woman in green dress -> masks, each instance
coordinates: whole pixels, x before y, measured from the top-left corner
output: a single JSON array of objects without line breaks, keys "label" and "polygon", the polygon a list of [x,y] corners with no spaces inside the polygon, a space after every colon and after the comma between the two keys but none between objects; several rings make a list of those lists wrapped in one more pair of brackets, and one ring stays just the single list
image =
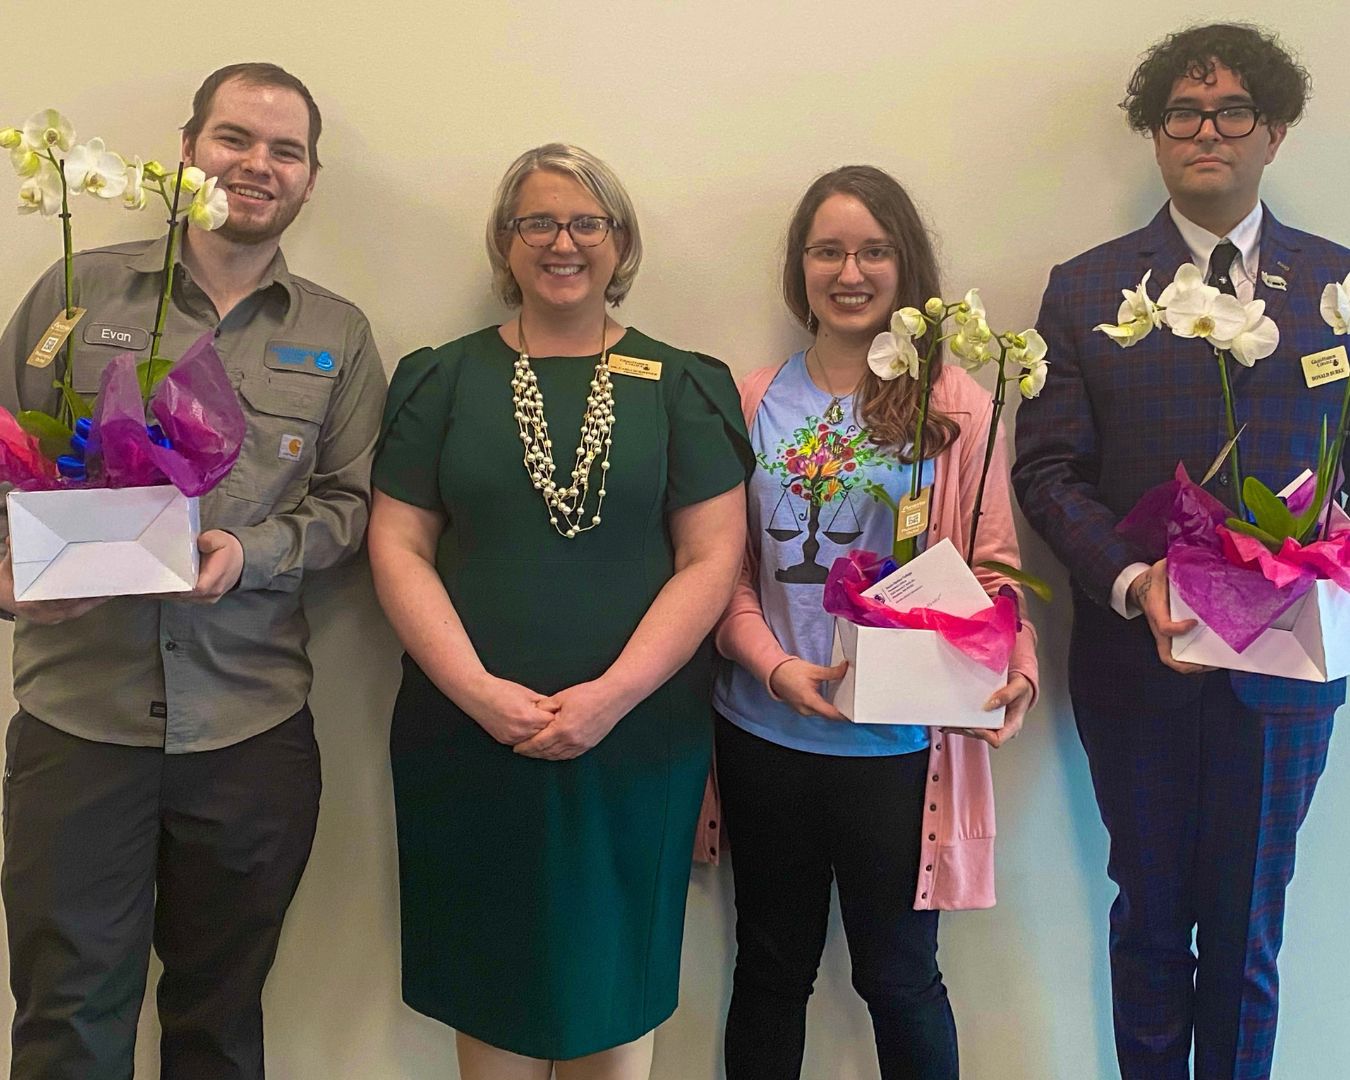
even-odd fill
[{"label": "woman in green dress", "polygon": [[407,653],[390,736],[400,856],[404,998],[411,1007],[454,1027],[464,1080],[643,1079],[651,1072],[652,1030],[674,1011],[690,854],[711,744],[709,632],[730,596],[744,546],[744,485],[752,460],[732,379],[720,361],[670,347],[615,322],[606,309],[627,295],[642,253],[631,201],[608,166],[578,148],[553,143],[521,155],[500,184],[486,239],[499,294],[520,313],[506,323],[404,358],[394,378],[377,462],[369,550],[379,598]]}]

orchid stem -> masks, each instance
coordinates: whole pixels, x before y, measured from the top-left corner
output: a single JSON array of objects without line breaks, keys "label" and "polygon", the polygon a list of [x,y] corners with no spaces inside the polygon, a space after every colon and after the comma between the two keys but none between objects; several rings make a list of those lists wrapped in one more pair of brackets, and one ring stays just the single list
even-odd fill
[{"label": "orchid stem", "polygon": [[1342,459],[1347,437],[1347,428],[1350,421],[1350,379],[1346,379],[1340,415],[1333,444],[1327,508],[1322,531],[1322,539],[1329,539],[1332,519],[1332,510],[1336,503],[1337,489],[1333,486],[1339,470],[1343,487],[1346,479]]},{"label": "orchid stem", "polygon": [[160,347],[167,315],[168,304],[171,298],[178,233],[178,215],[184,167],[184,163],[180,161],[177,172],[173,199],[170,208],[169,229],[166,241],[161,290],[146,368],[143,390],[143,400],[149,402],[152,385],[155,362],[160,354]]},{"label": "orchid stem", "polygon": [[[62,207],[60,215],[63,227],[64,317],[70,319],[75,313],[72,305],[73,289],[73,237],[68,187],[64,167],[64,160],[56,161],[61,187]],[[72,377],[73,355],[72,335],[68,335],[64,343],[64,363],[60,378],[63,389],[59,406],[59,417],[66,426],[74,428],[74,412],[69,400],[69,393],[73,391]]]},{"label": "orchid stem", "polygon": [[966,561],[968,565],[973,565],[977,537],[987,479],[996,445],[1001,415],[1005,404],[1007,380],[1004,375],[1007,346],[1001,344],[1000,354],[998,360],[998,376],[993,398],[993,406],[980,479],[976,494]]},{"label": "orchid stem", "polygon": [[1234,406],[1227,368],[1227,352],[1216,348],[1216,356],[1218,360],[1225,411],[1226,434],[1231,444],[1229,465],[1237,518],[1242,521],[1246,521],[1246,514],[1242,494],[1242,481]]},{"label": "orchid stem", "polygon": [[[921,486],[925,429],[928,415],[932,383],[932,371],[940,340],[934,326],[923,364],[919,406],[916,421],[911,460],[910,499],[917,499]],[[918,536],[893,540],[893,556],[898,565],[904,565],[916,556]]]}]

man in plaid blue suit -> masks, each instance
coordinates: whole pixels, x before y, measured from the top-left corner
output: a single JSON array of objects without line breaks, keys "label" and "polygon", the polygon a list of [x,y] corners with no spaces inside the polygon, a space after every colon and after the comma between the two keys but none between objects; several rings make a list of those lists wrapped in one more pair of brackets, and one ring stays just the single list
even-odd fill
[{"label": "man in plaid blue suit", "polygon": [[[1170,201],[1147,226],[1053,268],[1038,321],[1052,361],[1044,394],[1019,410],[1014,484],[1026,516],[1071,572],[1074,613],[1069,665],[1071,699],[1110,843],[1108,872],[1120,889],[1109,922],[1116,1051],[1125,1080],[1187,1078],[1193,1041],[1196,1078],[1253,1080],[1271,1075],[1285,888],[1293,873],[1295,837],[1325,762],[1334,712],[1345,699],[1345,680],[1322,684],[1200,668],[1171,658],[1171,638],[1191,627],[1169,618],[1166,570],[1115,532],[1115,526],[1146,490],[1169,479],[1179,461],[1200,478],[1226,440],[1216,355],[1204,342],[1157,330],[1126,350],[1092,327],[1114,320],[1122,289],[1135,288],[1149,270],[1153,298],[1186,262],[1242,302],[1260,298],[1281,332],[1278,350],[1251,368],[1230,365],[1244,471],[1277,490],[1316,460],[1323,415],[1336,425],[1344,383],[1307,388],[1299,358],[1338,344],[1318,313],[1321,290],[1350,272],[1350,250],[1283,225],[1258,199],[1261,174],[1302,112],[1308,75],[1273,39],[1248,26],[1215,25],[1185,30],[1154,46],[1135,72],[1124,105],[1134,129],[1150,135]],[[1210,491],[1233,504],[1227,468],[1210,481]]]}]

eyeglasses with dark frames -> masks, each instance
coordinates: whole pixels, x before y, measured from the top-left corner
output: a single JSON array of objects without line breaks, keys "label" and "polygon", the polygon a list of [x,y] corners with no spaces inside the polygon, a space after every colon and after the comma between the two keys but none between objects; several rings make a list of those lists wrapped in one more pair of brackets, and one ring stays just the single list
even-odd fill
[{"label": "eyeglasses with dark frames", "polygon": [[1240,105],[1211,110],[1202,110],[1186,107],[1163,109],[1161,131],[1170,138],[1179,140],[1192,139],[1199,133],[1207,119],[1212,123],[1217,134],[1224,138],[1236,139],[1246,137],[1253,132],[1261,115],[1260,109],[1250,105]]},{"label": "eyeglasses with dark frames", "polygon": [[621,224],[605,216],[585,215],[574,218],[569,221],[559,221],[544,215],[533,215],[511,219],[507,224],[515,230],[525,244],[532,247],[547,247],[553,244],[562,230],[566,230],[574,244],[580,248],[596,247],[603,242],[611,229],[622,229]]}]

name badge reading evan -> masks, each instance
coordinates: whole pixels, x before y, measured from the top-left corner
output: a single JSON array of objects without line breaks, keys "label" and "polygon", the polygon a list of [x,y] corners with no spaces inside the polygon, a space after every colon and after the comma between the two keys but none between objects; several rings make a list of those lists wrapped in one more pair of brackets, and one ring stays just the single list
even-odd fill
[{"label": "name badge reading evan", "polygon": [[27,358],[27,365],[42,368],[49,366],[56,357],[62,346],[73,331],[80,320],[86,313],[86,309],[76,307],[69,318],[63,312],[58,315],[40,337],[37,344]]},{"label": "name badge reading evan", "polygon": [[1350,378],[1350,360],[1347,356],[1347,348],[1342,346],[1303,356],[1301,360],[1306,384],[1310,389],[1322,385]]},{"label": "name badge reading evan", "polygon": [[654,381],[661,379],[662,363],[657,361],[611,354],[608,360],[608,366],[611,373],[625,375]]},{"label": "name badge reading evan", "polygon": [[922,534],[928,525],[931,488],[926,487],[913,499],[906,498],[899,503],[896,518],[896,541],[905,540]]}]

